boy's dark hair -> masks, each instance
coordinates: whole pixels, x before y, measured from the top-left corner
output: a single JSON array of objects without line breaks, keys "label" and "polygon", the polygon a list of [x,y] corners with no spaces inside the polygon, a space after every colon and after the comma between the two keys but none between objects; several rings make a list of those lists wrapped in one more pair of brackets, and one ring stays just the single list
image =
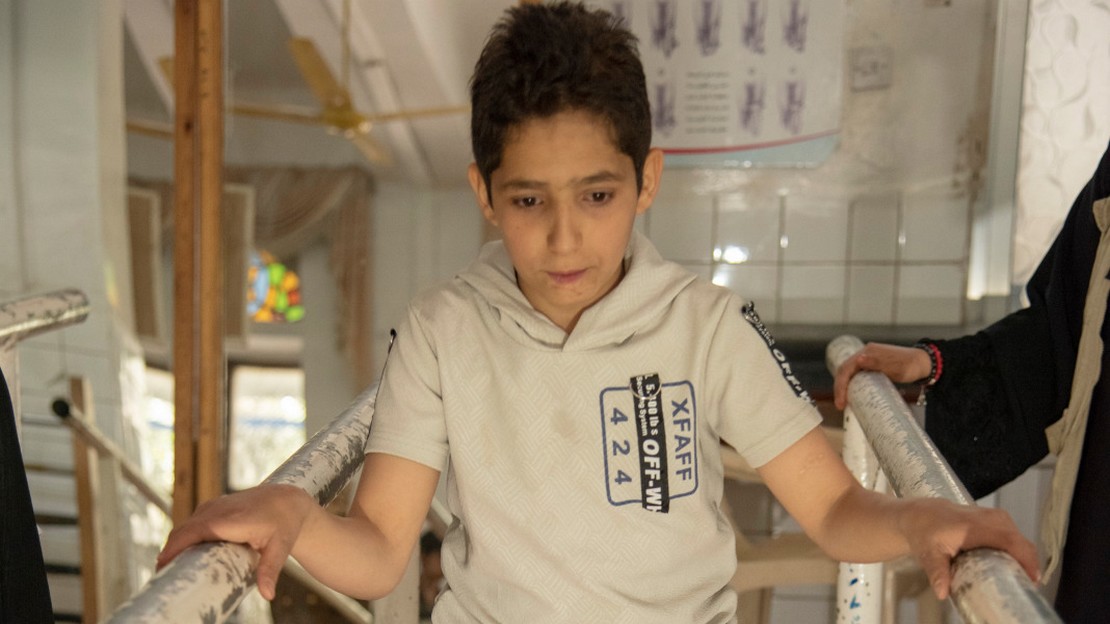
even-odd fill
[{"label": "boy's dark hair", "polygon": [[651,142],[651,118],[644,74],[637,50],[637,38],[623,26],[623,22],[605,11],[587,9],[581,3],[564,1],[548,5],[530,4],[513,7],[493,29],[483,49],[470,82],[472,111],[471,126],[472,148],[477,166],[488,187],[492,172],[499,167],[507,135],[516,126],[530,119],[548,117],[567,110],[584,110],[599,116],[609,123],[616,148],[633,159],[638,189],[642,182],[642,170]]}]

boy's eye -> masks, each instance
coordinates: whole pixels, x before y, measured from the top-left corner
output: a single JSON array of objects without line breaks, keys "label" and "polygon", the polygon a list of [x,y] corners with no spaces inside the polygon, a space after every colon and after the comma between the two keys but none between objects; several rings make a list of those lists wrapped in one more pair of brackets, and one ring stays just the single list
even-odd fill
[{"label": "boy's eye", "polygon": [[586,194],[586,199],[589,203],[598,204],[605,203],[611,198],[613,194],[607,191],[593,191]]},{"label": "boy's eye", "polygon": [[513,204],[519,207],[525,208],[529,208],[537,206],[540,204],[539,198],[534,196],[517,197],[513,199]]}]

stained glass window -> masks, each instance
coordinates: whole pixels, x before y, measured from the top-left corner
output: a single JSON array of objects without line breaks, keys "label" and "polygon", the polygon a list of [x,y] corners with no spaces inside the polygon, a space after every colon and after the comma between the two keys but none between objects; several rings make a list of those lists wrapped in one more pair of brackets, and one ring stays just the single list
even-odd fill
[{"label": "stained glass window", "polygon": [[301,300],[299,279],[296,273],[274,258],[270,253],[261,250],[252,253],[248,270],[247,289],[247,313],[253,321],[270,323],[293,322],[301,320],[305,313]]}]

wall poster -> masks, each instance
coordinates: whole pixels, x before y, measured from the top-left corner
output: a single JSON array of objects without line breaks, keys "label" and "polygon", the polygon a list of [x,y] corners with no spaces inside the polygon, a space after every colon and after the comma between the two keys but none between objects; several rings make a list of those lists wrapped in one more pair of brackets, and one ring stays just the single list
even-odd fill
[{"label": "wall poster", "polygon": [[595,0],[591,4],[623,18],[638,38],[653,114],[653,144],[666,150],[668,166],[728,166],[771,165],[814,166],[824,161],[836,148],[841,108],[844,5],[840,0]]}]

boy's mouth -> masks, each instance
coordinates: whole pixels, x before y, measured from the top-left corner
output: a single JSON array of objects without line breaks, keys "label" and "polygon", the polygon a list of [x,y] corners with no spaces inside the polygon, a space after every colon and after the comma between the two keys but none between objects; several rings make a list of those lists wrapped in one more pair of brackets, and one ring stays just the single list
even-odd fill
[{"label": "boy's mouth", "polygon": [[570,284],[580,279],[586,272],[585,268],[580,270],[561,272],[548,272],[548,275],[555,284]]}]

